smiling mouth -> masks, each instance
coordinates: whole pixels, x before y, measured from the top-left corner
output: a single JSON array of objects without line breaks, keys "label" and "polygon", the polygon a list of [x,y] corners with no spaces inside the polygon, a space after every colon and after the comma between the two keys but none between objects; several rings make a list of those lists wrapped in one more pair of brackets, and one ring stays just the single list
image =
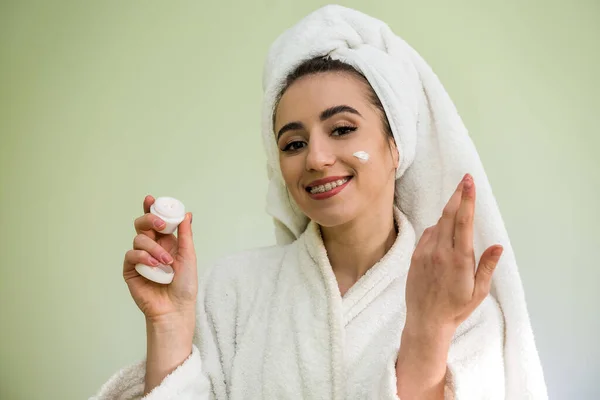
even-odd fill
[{"label": "smiling mouth", "polygon": [[322,185],[319,185],[311,187],[306,187],[306,191],[312,194],[326,193],[338,187],[343,185],[351,179],[353,177],[349,176],[351,177],[342,178]]}]

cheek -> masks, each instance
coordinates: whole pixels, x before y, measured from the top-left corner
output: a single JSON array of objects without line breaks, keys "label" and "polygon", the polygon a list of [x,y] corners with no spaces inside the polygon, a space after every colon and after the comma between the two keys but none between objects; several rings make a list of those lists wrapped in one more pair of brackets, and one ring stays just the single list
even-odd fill
[{"label": "cheek", "polygon": [[302,173],[302,161],[300,156],[290,157],[280,156],[280,167],[284,181],[286,185],[289,189],[295,189],[298,185],[298,183]]},{"label": "cheek", "polygon": [[358,152],[363,151],[368,153],[368,161],[361,160],[360,153],[358,157],[352,156],[352,162],[359,174],[363,176],[362,183],[365,188],[380,189],[388,180],[390,172],[394,167],[394,163],[389,147],[388,149],[387,144],[382,145],[372,146],[369,148],[357,149]]}]

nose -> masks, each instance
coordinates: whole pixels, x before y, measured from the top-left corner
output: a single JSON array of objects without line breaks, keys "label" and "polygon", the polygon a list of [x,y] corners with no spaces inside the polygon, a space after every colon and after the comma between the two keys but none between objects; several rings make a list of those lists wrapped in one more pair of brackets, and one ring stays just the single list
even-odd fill
[{"label": "nose", "polygon": [[321,171],[335,164],[336,158],[332,150],[331,145],[327,140],[316,135],[312,135],[310,142],[308,144],[308,149],[305,162],[307,171]]}]

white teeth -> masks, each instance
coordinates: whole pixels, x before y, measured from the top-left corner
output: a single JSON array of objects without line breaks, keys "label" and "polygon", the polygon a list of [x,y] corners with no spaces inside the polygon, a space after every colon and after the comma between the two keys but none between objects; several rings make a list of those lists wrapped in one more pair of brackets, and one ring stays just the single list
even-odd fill
[{"label": "white teeth", "polygon": [[311,188],[310,190],[311,194],[323,193],[331,190],[337,187],[342,185],[348,181],[348,178],[343,178],[345,179],[340,179],[336,181],[330,182],[323,185],[316,186]]}]

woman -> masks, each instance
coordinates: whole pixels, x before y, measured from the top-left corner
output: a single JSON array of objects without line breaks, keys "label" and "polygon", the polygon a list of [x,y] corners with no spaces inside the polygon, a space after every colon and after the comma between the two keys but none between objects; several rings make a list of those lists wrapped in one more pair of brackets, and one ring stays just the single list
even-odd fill
[{"label": "woman", "polygon": [[[331,399],[544,399],[547,395],[514,258],[503,224],[478,156],[449,97],[427,64],[382,22],[344,7],[328,6],[314,12],[279,37],[271,47],[265,69],[264,138],[269,164],[268,213],[274,217],[279,245],[230,256],[211,268],[198,289],[190,214],[178,228],[178,237],[157,235],[163,221],[148,212],[154,198],[144,199],[144,215],[135,221],[134,249],[126,253],[123,274],[133,298],[147,318],[147,359],[114,375],[101,389],[97,398],[132,399],[147,393],[147,399],[282,399],[286,398]],[[136,263],[154,264],[171,263],[176,274],[173,283],[164,287],[145,280],[133,269]]]}]

